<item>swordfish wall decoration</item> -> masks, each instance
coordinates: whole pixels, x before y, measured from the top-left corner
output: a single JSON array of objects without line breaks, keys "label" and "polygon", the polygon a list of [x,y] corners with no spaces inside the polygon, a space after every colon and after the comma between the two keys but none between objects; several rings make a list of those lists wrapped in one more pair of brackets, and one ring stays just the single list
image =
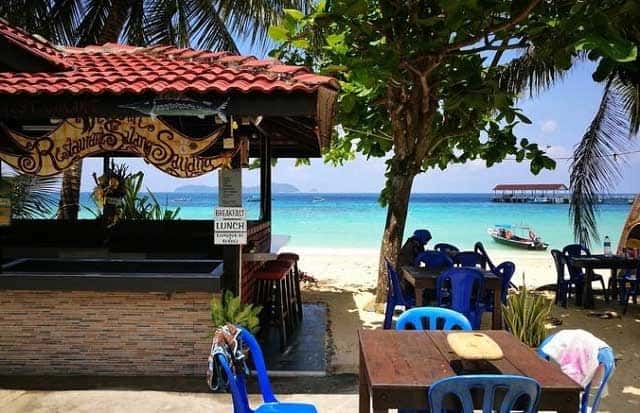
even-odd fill
[{"label": "swordfish wall decoration", "polygon": [[171,175],[182,178],[199,176],[221,167],[229,167],[231,159],[239,148],[215,156],[207,157],[199,156],[202,152],[211,147],[226,129],[224,125],[209,135],[201,139],[193,139],[177,131],[157,118],[147,117],[126,117],[122,118],[97,118],[83,121],[79,118],[64,119],[56,129],[44,136],[36,138],[28,137],[7,128],[3,125],[4,135],[10,138],[23,153],[16,154],[0,150],[0,159],[21,172],[32,175],[47,176],[58,174],[82,158],[106,152],[123,152],[141,156],[149,163]]}]

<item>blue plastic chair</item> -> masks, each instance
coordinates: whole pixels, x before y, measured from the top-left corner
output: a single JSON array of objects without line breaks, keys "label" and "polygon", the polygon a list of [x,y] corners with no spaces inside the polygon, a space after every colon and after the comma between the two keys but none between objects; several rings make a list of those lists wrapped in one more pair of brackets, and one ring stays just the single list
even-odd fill
[{"label": "blue plastic chair", "polygon": [[482,255],[474,251],[465,251],[457,253],[454,257],[454,264],[464,267],[477,267],[486,268],[486,264],[485,259]]},{"label": "blue plastic chair", "polygon": [[[563,247],[562,253],[567,257],[591,256],[590,250],[587,247],[580,244],[571,244]],[[577,288],[581,288],[584,283],[585,275],[582,268],[572,266],[567,259],[567,267],[569,271],[570,279],[570,283],[575,284]],[[594,272],[592,279],[592,282],[600,282],[602,287],[603,293],[606,301],[608,301],[608,291],[605,285],[603,276]]]},{"label": "blue plastic chair", "polygon": [[[484,280],[483,274],[479,269],[470,267],[455,267],[445,271],[437,277],[436,283],[438,306],[442,307],[444,306],[463,314],[469,321],[474,329],[479,329],[483,311],[481,301],[483,296]],[[449,302],[445,303],[446,298]]]},{"label": "blue plastic chair", "polygon": [[[571,294],[571,288],[575,283],[570,279],[565,279],[565,268],[567,264],[565,256],[562,252],[556,249],[550,250],[550,252],[554,260],[556,271],[556,284],[555,305],[559,303],[566,308]],[[577,284],[574,288],[580,288]]]},{"label": "blue plastic chair", "polygon": [[388,290],[387,297],[387,301],[385,309],[385,317],[383,325],[383,329],[391,329],[393,314],[396,306],[404,306],[406,310],[415,306],[415,297],[405,293],[401,287],[398,275],[388,259],[385,257],[385,263],[387,271]]},{"label": "blue plastic chair", "polygon": [[[445,378],[433,383],[430,387],[428,393],[430,408],[430,413],[448,413],[452,411],[446,401],[451,401],[451,396],[460,403],[461,409],[455,412],[473,413],[474,409],[472,390],[482,390],[482,413],[507,413],[517,408],[524,413],[537,413],[540,394],[540,385],[534,380],[528,377],[509,375],[464,375]],[[495,394],[501,391],[506,392],[499,406],[493,406],[496,402]]]},{"label": "blue plastic chair", "polygon": [[418,307],[409,310],[400,315],[396,323],[396,330],[472,330],[472,326],[464,315],[451,309],[435,307]]},{"label": "blue plastic chair", "polygon": [[417,255],[414,261],[414,266],[419,267],[423,264],[430,269],[442,269],[449,268],[453,266],[453,260],[449,256],[442,252],[436,251],[424,251]]},{"label": "blue plastic chair", "polygon": [[[604,368],[604,372],[602,376],[602,381],[596,392],[593,402],[590,408],[588,407],[590,396],[592,382],[586,386],[582,395],[580,409],[580,413],[597,413],[601,397],[605,386],[611,377],[615,366],[615,358],[611,347],[604,347],[599,350],[598,355],[598,360],[600,364]],[[544,359],[549,360],[549,356],[543,350],[546,344],[553,339],[554,335],[550,335],[540,345],[537,350],[537,354]]]},{"label": "blue plastic chair", "polygon": [[[618,277],[617,281],[619,286],[619,298],[620,302],[623,306],[623,314],[626,314],[628,309],[629,299],[633,297],[634,303],[637,302],[637,297],[640,292],[640,267],[636,270],[626,270],[623,275]],[[635,271],[635,279],[632,278],[632,275]],[[627,288],[627,283],[629,284],[629,288]]]},{"label": "blue plastic chair", "polygon": [[223,368],[228,381],[228,385],[231,392],[234,409],[234,413],[317,413],[316,408],[312,404],[294,403],[282,403],[277,400],[273,393],[267,373],[263,355],[260,347],[255,338],[246,330],[242,329],[240,335],[240,339],[242,343],[248,346],[250,355],[257,373],[259,386],[260,387],[264,403],[255,410],[251,409],[249,404],[246,387],[246,381],[243,372],[234,374],[228,363],[226,358],[221,354],[216,355],[218,361]]},{"label": "blue plastic chair", "polygon": [[456,246],[446,243],[439,243],[434,246],[434,250],[440,252],[447,254],[452,253],[456,253],[460,251]]},{"label": "blue plastic chair", "polygon": [[[506,261],[497,266],[493,272],[495,274],[501,279],[501,302],[506,305],[508,292],[511,282],[510,282],[515,272],[516,268],[514,262]],[[493,312],[494,310],[493,290],[485,291],[483,307],[488,312]]]},{"label": "blue plastic chair", "polygon": [[[474,245],[474,251],[482,256],[484,260],[485,266],[482,267],[486,269],[486,266],[488,266],[489,270],[493,272],[495,272],[496,266],[494,265],[482,243],[482,242],[477,241]],[[514,289],[516,286],[512,284],[510,284]]]}]

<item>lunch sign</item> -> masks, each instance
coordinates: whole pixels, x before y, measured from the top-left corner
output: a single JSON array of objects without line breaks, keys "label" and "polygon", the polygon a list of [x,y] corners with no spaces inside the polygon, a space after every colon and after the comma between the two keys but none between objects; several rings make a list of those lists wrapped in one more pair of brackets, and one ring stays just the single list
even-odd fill
[{"label": "lunch sign", "polygon": [[214,217],[215,217],[214,226],[214,245],[245,245],[247,242],[247,227],[246,212],[243,207],[216,207]]}]

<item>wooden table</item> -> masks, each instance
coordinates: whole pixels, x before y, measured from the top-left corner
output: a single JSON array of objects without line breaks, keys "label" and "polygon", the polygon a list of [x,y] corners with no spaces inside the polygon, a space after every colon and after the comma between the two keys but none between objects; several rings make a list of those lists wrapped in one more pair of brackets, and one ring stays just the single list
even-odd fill
[{"label": "wooden table", "polygon": [[[431,384],[440,379],[457,375],[450,363],[459,362],[456,355],[451,352],[446,340],[446,332],[435,331],[359,330],[360,361],[359,394],[359,413],[369,413],[372,403],[374,413],[386,412],[390,409],[425,409],[427,405],[427,392]],[[510,374],[527,376],[536,380],[541,386],[540,410],[551,410],[560,413],[574,413],[578,412],[581,386],[564,374],[557,365],[546,361],[537,356],[535,352],[506,331],[483,331],[501,346],[505,357],[499,361],[486,362],[488,367],[497,374]]]},{"label": "wooden table", "polygon": [[637,269],[640,265],[640,258],[628,258],[623,256],[613,255],[609,256],[601,255],[588,255],[590,256],[568,257],[569,265],[585,269],[585,280],[583,290],[582,304],[585,309],[590,309],[594,308],[594,301],[592,287],[592,282],[594,275],[594,270],[599,269],[611,269],[611,276],[609,284],[613,287],[613,297],[617,296],[617,270],[624,269]]},{"label": "wooden table", "polygon": [[[424,290],[429,289],[436,290],[436,279],[440,274],[441,270],[429,270],[425,268],[418,268],[411,266],[402,266],[401,270],[405,279],[413,286],[415,291],[416,306],[423,306],[423,294]],[[492,313],[492,328],[497,330],[502,329],[502,316],[501,312],[502,308],[501,294],[502,284],[501,279],[490,271],[481,270],[484,275],[484,288],[493,290],[493,298],[494,310]]]}]

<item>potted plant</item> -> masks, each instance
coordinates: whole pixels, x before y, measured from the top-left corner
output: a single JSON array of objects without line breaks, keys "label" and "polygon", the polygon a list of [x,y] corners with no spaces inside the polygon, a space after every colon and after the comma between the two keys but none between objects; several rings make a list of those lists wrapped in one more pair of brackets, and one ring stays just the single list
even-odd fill
[{"label": "potted plant", "polygon": [[210,302],[211,317],[214,328],[221,327],[227,324],[233,324],[245,328],[254,335],[259,329],[260,325],[259,314],[263,307],[249,304],[245,304],[241,302],[240,297],[234,296],[230,291],[226,291],[223,297],[214,297]]},{"label": "potted plant", "polygon": [[552,302],[543,295],[530,290],[525,287],[521,287],[516,293],[509,295],[506,305],[503,305],[503,316],[508,330],[523,342],[529,346],[535,348],[543,341],[547,334],[545,324],[550,315]]}]

